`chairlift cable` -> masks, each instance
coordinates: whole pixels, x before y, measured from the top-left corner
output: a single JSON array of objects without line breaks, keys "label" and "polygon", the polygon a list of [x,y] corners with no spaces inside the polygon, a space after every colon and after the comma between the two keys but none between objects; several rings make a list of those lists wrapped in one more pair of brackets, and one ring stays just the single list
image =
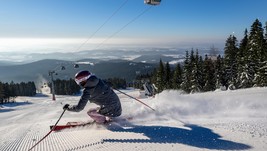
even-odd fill
[{"label": "chairlift cable", "polygon": [[100,47],[101,46],[106,42],[112,38],[120,32],[129,25],[135,21],[143,15],[150,9],[154,6],[151,6],[149,7],[143,11],[141,13],[131,20],[126,24],[123,26],[118,30],[111,35],[100,43],[95,49]]},{"label": "chairlift cable", "polygon": [[99,30],[103,28],[102,27],[108,23],[112,18],[114,16],[118,13],[120,9],[124,7],[129,0],[125,0],[120,6],[117,10],[115,10],[111,16],[100,26],[99,27],[91,36],[87,39],[77,48],[76,52],[80,50],[88,41],[92,39]]}]

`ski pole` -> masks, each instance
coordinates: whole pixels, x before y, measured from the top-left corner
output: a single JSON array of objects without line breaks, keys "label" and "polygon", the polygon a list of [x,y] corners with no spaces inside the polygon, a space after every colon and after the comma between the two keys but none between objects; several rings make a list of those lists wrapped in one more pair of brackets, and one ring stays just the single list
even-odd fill
[{"label": "ski pole", "polygon": [[36,146],[42,141],[53,131],[60,120],[64,114],[66,110],[65,108],[58,120],[55,124],[54,127],[49,131],[51,132],[49,132],[40,140],[27,151],[30,151],[31,150]]},{"label": "ski pole", "polygon": [[151,107],[140,100],[123,92],[115,88],[112,88],[115,90],[133,99],[141,103],[149,108],[154,111],[157,111]]}]

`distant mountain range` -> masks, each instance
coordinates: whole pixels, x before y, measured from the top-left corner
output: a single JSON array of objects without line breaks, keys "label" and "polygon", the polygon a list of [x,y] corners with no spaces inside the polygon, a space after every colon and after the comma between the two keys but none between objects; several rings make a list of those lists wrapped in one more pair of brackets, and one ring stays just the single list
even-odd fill
[{"label": "distant mountain range", "polygon": [[8,82],[12,81],[16,82],[29,81],[34,81],[36,82],[40,80],[50,80],[49,73],[51,71],[55,71],[54,78],[67,79],[73,78],[76,72],[80,70],[88,70],[93,73],[100,77],[105,79],[115,77],[124,78],[129,81],[134,79],[137,74],[151,72],[156,66],[156,64],[141,63],[131,62],[133,61],[118,60],[102,61],[82,60],[75,62],[61,60],[47,59],[48,60],[43,60],[26,64],[18,65],[0,66],[0,70],[1,72],[0,77],[0,81],[4,82]]},{"label": "distant mountain range", "polygon": [[[15,52],[17,53],[11,52],[0,52],[0,66],[11,64],[24,64],[46,59],[53,59],[70,61],[74,61],[82,59],[86,59],[90,58],[91,59],[110,60],[117,59],[133,61],[143,61],[143,62],[147,61],[147,63],[152,63],[157,62],[160,58],[173,61],[178,58],[182,58],[185,54],[185,50],[191,51],[191,49],[166,48],[129,48],[127,49],[118,49],[104,50],[106,49],[100,50],[88,50],[76,52],[69,52],[39,53],[35,53]],[[223,54],[215,48],[208,49],[199,49],[199,54]]]},{"label": "distant mountain range", "polygon": [[[160,49],[156,49],[146,50],[141,49],[139,50],[110,50],[84,51],[73,53],[52,53],[42,54],[38,53],[24,54],[13,54],[9,57],[8,53],[0,54],[3,57],[0,57],[0,81],[4,82],[8,82],[12,81],[17,82],[40,81],[40,79],[45,80],[50,80],[49,74],[48,76],[49,71],[54,71],[58,74],[54,78],[66,79],[73,78],[76,72],[80,70],[88,70],[95,74],[104,79],[109,78],[115,77],[124,78],[128,81],[132,81],[136,76],[137,74],[150,72],[154,70],[154,68],[158,66],[160,59],[164,62],[170,62],[170,64],[175,64],[178,62],[183,62],[185,53],[185,51],[179,51],[175,49],[169,49],[165,48]],[[79,68],[74,68],[74,64],[78,64]],[[17,63],[19,56],[21,56],[21,61]],[[11,59],[8,60],[8,57],[13,58],[17,58],[13,60]],[[209,52],[202,51],[202,54]]]},{"label": "distant mountain range", "polygon": [[159,60],[159,56],[163,57],[166,55],[171,55],[175,56],[180,55],[184,55],[186,51],[182,50],[175,50],[164,48],[160,48],[162,49],[156,48],[158,49],[148,49],[120,50],[91,50],[83,51],[72,53],[57,53],[43,54],[41,55],[37,53],[35,54],[30,54],[31,58],[38,59],[36,60],[49,59],[58,59],[62,60],[75,61],[77,60],[90,58],[91,59],[106,60],[104,61],[118,59],[123,60],[134,61],[138,61],[134,59],[137,59],[142,56],[144,60],[139,60],[142,61],[148,61],[148,64],[152,62],[146,59],[149,56],[154,56],[154,59]]}]

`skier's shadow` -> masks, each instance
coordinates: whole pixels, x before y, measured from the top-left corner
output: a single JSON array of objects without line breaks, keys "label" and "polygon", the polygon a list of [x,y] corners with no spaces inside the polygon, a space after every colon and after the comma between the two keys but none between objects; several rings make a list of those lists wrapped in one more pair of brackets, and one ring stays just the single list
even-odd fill
[{"label": "skier's shadow", "polygon": [[244,144],[236,142],[220,139],[221,136],[215,133],[210,129],[196,125],[190,124],[185,124],[184,127],[186,128],[182,128],[163,126],[141,126],[135,125],[129,124],[131,125],[127,125],[126,124],[127,128],[122,128],[126,126],[124,125],[122,126],[118,124],[110,124],[107,128],[114,132],[127,132],[140,133],[149,138],[145,139],[104,139],[103,142],[110,142],[133,143],[176,143],[188,145],[200,148],[212,149],[221,150],[244,150],[252,148],[251,146]]}]

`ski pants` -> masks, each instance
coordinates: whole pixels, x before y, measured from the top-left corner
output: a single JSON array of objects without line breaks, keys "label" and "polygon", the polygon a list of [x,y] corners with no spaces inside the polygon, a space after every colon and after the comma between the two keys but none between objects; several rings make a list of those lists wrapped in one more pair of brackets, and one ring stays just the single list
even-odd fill
[{"label": "ski pants", "polygon": [[90,110],[86,113],[97,123],[102,124],[106,121],[106,116],[103,115],[98,112],[99,110],[99,108],[91,108],[93,109],[88,109]]}]

